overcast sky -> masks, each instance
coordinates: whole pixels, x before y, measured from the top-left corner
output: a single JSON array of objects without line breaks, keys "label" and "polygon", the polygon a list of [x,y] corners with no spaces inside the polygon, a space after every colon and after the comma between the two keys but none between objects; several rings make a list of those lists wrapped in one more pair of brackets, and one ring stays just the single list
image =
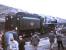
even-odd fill
[{"label": "overcast sky", "polygon": [[11,7],[18,8],[31,13],[43,14],[52,16],[59,17],[65,19],[66,19],[66,0],[0,0],[0,4],[6,5]]}]

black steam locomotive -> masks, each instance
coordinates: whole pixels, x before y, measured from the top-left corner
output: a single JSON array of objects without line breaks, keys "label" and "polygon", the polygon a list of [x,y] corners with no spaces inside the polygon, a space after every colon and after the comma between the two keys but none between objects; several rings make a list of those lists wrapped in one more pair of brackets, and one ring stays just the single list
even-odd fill
[{"label": "black steam locomotive", "polygon": [[[55,25],[53,24],[47,24],[43,25],[44,21],[44,20],[45,19],[40,16],[36,14],[32,14],[21,12],[20,12],[16,13],[16,14],[11,16],[11,15],[6,16],[6,18],[5,27],[9,29],[9,28],[13,27],[18,29],[17,30],[19,33],[20,34],[24,33],[28,34],[32,32],[37,32],[44,33],[49,31],[50,30],[54,29]],[[47,26],[47,27],[46,28],[46,26]]]},{"label": "black steam locomotive", "polygon": [[20,34],[24,33],[24,32],[28,34],[28,33],[35,32],[43,32],[41,31],[43,26],[42,24],[44,20],[45,19],[40,16],[36,14],[32,14],[21,12],[20,12],[16,13],[16,14],[11,16],[11,15],[6,16],[5,20],[6,18],[5,27],[9,29],[9,28],[13,27],[16,28],[16,26],[19,33]]}]

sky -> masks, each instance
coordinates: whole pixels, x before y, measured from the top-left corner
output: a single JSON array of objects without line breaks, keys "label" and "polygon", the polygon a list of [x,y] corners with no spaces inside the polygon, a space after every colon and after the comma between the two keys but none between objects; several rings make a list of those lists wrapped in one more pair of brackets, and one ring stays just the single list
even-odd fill
[{"label": "sky", "polygon": [[47,15],[54,16],[55,17],[59,17],[63,19],[66,19],[66,0],[0,0],[0,4],[1,4],[12,7],[16,8],[21,9],[30,13],[42,14]]}]

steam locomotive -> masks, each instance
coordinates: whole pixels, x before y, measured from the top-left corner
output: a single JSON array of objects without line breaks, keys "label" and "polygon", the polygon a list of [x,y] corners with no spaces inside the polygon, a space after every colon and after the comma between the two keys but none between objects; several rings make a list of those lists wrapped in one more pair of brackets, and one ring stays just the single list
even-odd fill
[{"label": "steam locomotive", "polygon": [[[36,14],[30,14],[30,13],[18,12],[18,13],[16,13],[15,15],[11,16],[10,15],[6,16],[6,22],[5,22],[5,26],[6,28],[14,27],[15,28],[17,27],[17,30],[18,30],[19,34],[26,33],[27,34],[31,33],[31,32],[40,32],[40,33],[45,33],[45,32],[48,32],[48,28],[49,30],[54,27],[55,27],[54,24],[46,24],[46,25],[43,25],[44,22],[44,18],[42,18],[42,17]],[[50,26],[50,29],[49,29]],[[47,25],[48,25],[48,26]],[[47,26],[47,27],[46,26]]]}]

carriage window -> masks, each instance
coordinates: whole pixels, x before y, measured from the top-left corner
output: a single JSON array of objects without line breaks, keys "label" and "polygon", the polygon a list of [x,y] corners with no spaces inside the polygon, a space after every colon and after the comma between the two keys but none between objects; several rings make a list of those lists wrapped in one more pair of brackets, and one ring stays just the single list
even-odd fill
[{"label": "carriage window", "polygon": [[23,17],[23,19],[31,19],[35,20],[39,20],[41,19],[29,17]]}]

